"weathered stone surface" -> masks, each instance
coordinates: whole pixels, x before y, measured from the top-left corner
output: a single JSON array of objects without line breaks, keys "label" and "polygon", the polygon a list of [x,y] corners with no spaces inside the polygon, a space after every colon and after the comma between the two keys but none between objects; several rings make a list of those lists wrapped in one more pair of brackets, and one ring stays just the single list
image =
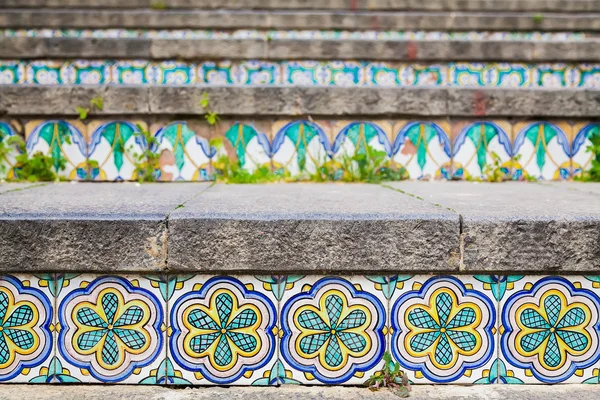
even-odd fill
[{"label": "weathered stone surface", "polygon": [[159,39],[133,38],[82,38],[0,37],[0,45],[6,58],[30,59],[39,58],[121,58],[203,60],[269,59],[350,60],[428,61],[454,61],[459,56],[461,60],[478,61],[577,61],[600,61],[600,41],[596,39],[564,42],[527,41],[457,40],[415,41],[357,40],[247,39]]},{"label": "weathered stone surface", "polygon": [[419,11],[409,12],[348,12],[300,10],[292,11],[262,11],[240,10],[225,12],[218,10],[133,10],[93,9],[87,10],[65,9],[48,10],[40,9],[7,9],[0,14],[0,28],[107,28],[120,27],[124,28],[205,29],[217,28],[226,29],[310,29],[377,30],[419,30],[456,31],[479,30],[532,31],[600,31],[600,18],[594,13],[562,13],[544,14],[541,19],[537,13],[491,12],[439,12],[431,13]]},{"label": "weathered stone surface", "polygon": [[50,185],[18,191],[0,193],[0,268],[4,271],[162,271],[166,266],[167,226],[167,215],[178,206],[201,192],[209,184],[172,184],[167,191],[163,185],[105,184],[48,184]]},{"label": "weathered stone surface", "polygon": [[237,86],[208,87],[188,86],[73,86],[0,85],[0,114],[12,116],[44,115],[61,116],[77,115],[76,108],[88,106],[91,99],[97,96],[104,98],[104,110],[93,110],[89,117],[107,115],[202,115],[206,112],[199,104],[205,92],[209,95],[211,109],[221,116],[336,116],[433,117],[568,117],[597,118],[600,102],[600,92],[577,89],[540,89],[412,87],[383,88],[371,87],[263,87]]},{"label": "weathered stone surface", "polygon": [[[19,400],[25,398],[41,400],[102,400],[106,399],[119,400],[221,400],[342,400],[352,399],[396,400],[400,398],[385,389],[375,392],[360,387],[304,386],[289,385],[278,387],[211,387],[176,389],[159,386],[141,385],[43,385],[45,386],[12,384],[4,385],[0,399],[5,400]],[[438,399],[451,400],[507,399],[516,400],[570,400],[574,398],[587,399],[597,399],[600,395],[600,387],[596,385],[584,385],[571,384],[567,385],[482,385],[465,386],[453,385],[413,385],[409,399],[420,400]]]},{"label": "weathered stone surface", "polygon": [[341,273],[411,271],[458,271],[458,215],[449,211],[375,185],[301,184],[283,185],[217,185],[172,213],[169,219],[169,269],[181,271],[223,272],[236,273],[265,271],[287,273]]},{"label": "weathered stone surface", "polygon": [[[594,0],[499,0],[451,0],[433,1],[411,0],[330,0],[326,1],[318,0],[166,0],[162,2],[169,8],[204,8],[239,9],[324,9],[347,10],[418,10],[441,11],[459,11],[464,10],[487,11],[600,11],[600,5]],[[0,7],[54,7],[58,8],[69,7],[94,8],[152,8],[153,0],[130,0],[125,2],[118,0],[0,0]]]},{"label": "weathered stone surface", "polygon": [[599,186],[580,184],[576,190],[569,190],[567,186],[519,183],[485,184],[461,182],[450,182],[429,184],[421,182],[399,182],[389,186],[421,197],[426,201],[452,209],[462,216],[463,258],[462,271],[474,272],[479,271],[491,272],[504,271],[525,273],[600,272],[600,196],[591,192],[599,190]]}]

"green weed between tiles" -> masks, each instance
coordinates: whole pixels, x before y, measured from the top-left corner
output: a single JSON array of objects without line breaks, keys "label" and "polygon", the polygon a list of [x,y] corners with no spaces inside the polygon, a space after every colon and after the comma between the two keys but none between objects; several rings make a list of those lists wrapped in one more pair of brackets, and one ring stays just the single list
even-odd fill
[{"label": "green weed between tiles", "polygon": [[591,167],[589,170],[582,172],[581,176],[576,176],[576,180],[587,182],[600,182],[600,135],[595,135],[590,137],[591,145],[587,147],[587,151],[588,151],[592,154]]},{"label": "green weed between tiles", "polygon": [[[40,182],[57,181],[62,179],[58,176],[58,172],[64,170],[66,166],[66,158],[59,151],[52,151],[52,155],[46,155],[41,152],[37,152],[31,155],[27,153],[25,141],[20,136],[13,136],[6,138],[0,137],[0,175],[4,176],[8,170],[9,166],[7,161],[10,154],[16,153],[15,159],[16,163],[14,167],[15,177],[9,181],[18,182]],[[65,142],[71,144],[69,137],[65,137]]]},{"label": "green weed between tiles", "polygon": [[365,381],[364,385],[372,391],[376,391],[383,388],[386,388],[394,394],[403,398],[409,397],[409,393],[411,389],[407,376],[400,370],[401,366],[398,362],[394,362],[390,353],[385,351],[383,358],[385,364],[384,365],[382,370],[376,372]]}]

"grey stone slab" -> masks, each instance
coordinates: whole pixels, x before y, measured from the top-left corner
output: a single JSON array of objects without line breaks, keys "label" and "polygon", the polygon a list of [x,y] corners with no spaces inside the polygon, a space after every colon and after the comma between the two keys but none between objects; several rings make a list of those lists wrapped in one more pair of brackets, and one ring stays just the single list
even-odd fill
[{"label": "grey stone slab", "polygon": [[554,185],[508,182],[500,184],[460,182],[430,183],[416,182],[399,182],[388,186],[422,197],[426,201],[455,210],[462,217],[463,261],[461,270],[470,272],[483,271],[491,273],[511,272],[542,273],[597,273],[600,269],[600,196],[592,192],[599,190],[600,185],[586,184]]},{"label": "grey stone slab", "polygon": [[[41,400],[102,400],[106,399],[121,400],[257,400],[265,399],[276,400],[344,400],[351,399],[384,400],[396,400],[400,398],[386,389],[373,392],[364,387],[310,386],[286,385],[279,387],[245,387],[241,386],[225,387],[170,388],[162,386],[138,385],[40,385],[8,384],[3,387],[0,397],[3,400],[19,400],[25,398]],[[600,397],[600,387],[596,385],[569,384],[565,385],[499,385],[413,385],[409,398],[417,400],[427,400],[431,399],[450,400],[508,399],[515,400],[570,400],[576,398],[593,400]]]},{"label": "grey stone slab", "polygon": [[[478,11],[533,11],[600,11],[600,4],[595,0],[499,0],[431,0],[427,1],[417,0],[330,0],[326,1],[318,0],[166,0],[162,2],[169,8],[266,9],[321,9],[344,10],[408,10],[453,11],[469,10]],[[59,8],[68,7],[91,8],[151,8],[154,0],[131,0],[127,1],[115,0],[0,0],[0,7],[52,7]]]},{"label": "grey stone slab", "polygon": [[574,13],[545,13],[541,16],[532,12],[521,13],[509,12],[428,12],[414,11],[400,12],[326,11],[299,10],[295,11],[209,10],[137,10],[95,9],[84,10],[70,9],[7,9],[0,14],[0,28],[139,28],[174,29],[178,28],[201,29],[331,29],[354,30],[416,30],[459,31],[464,30],[541,31],[600,31],[600,19],[598,12]]},{"label": "grey stone slab", "polygon": [[461,61],[562,61],[576,61],[580,62],[600,60],[600,40],[594,39],[575,41],[559,41],[435,40],[345,40],[259,39],[156,39],[134,38],[72,38],[60,37],[54,38],[32,37],[0,37],[0,48],[4,48],[1,57],[12,59],[61,58],[122,58],[200,60],[221,60],[255,59],[292,60],[297,59],[320,60],[378,60],[401,61],[455,61],[459,56]]},{"label": "grey stone slab", "polygon": [[216,185],[171,214],[169,221],[169,233],[168,266],[170,270],[185,271],[240,273],[247,272],[288,273],[378,273],[404,271],[458,271],[458,215],[449,211],[375,185],[357,184],[275,184],[271,185]]},{"label": "grey stone slab", "polygon": [[120,271],[162,271],[166,266],[167,226],[167,215],[181,204],[205,190],[208,184],[137,185],[132,183],[117,184],[85,183],[52,184],[27,190],[0,193],[0,270],[7,271],[99,271],[105,272]]},{"label": "grey stone slab", "polygon": [[[29,188],[33,188],[44,185],[42,184],[20,183],[1,183],[0,181],[0,194],[5,193],[16,192],[29,189]],[[0,201],[1,203],[1,198]]]}]

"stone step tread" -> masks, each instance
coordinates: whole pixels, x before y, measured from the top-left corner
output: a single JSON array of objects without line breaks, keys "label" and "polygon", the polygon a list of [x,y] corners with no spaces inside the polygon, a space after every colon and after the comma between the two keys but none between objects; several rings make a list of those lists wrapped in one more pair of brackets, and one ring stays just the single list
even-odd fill
[{"label": "stone step tread", "polygon": [[468,31],[473,30],[498,31],[600,31],[599,10],[585,13],[543,13],[528,12],[520,13],[499,11],[495,12],[422,12],[418,11],[396,12],[375,12],[355,11],[351,12],[329,11],[273,11],[233,10],[225,12],[221,10],[156,10],[40,9],[6,9],[0,15],[0,28],[81,28],[85,29],[102,28],[111,28],[212,29],[329,29],[352,30],[399,30]]},{"label": "stone step tread", "polygon": [[50,184],[13,191],[10,184],[0,185],[0,264],[5,271],[133,271],[140,272],[181,271],[238,273],[264,271],[287,273],[362,273],[405,272],[474,273],[547,272],[587,273],[600,269],[600,247],[596,244],[600,231],[600,186],[596,184],[534,184],[514,183],[492,184],[461,182],[433,183],[405,181],[381,185],[355,184],[273,184],[269,185],[179,184],[119,184],[79,183]]},{"label": "stone step tread", "polygon": [[161,60],[166,59],[189,60],[379,60],[399,61],[493,61],[586,62],[600,61],[600,38],[595,38],[567,41],[497,40],[405,40],[301,39],[190,39],[142,38],[0,37],[1,59],[47,59],[66,58],[89,59],[140,59]]},{"label": "stone step tread", "polygon": [[[399,397],[384,389],[373,393],[366,388],[352,387],[289,386],[275,387],[222,387],[178,389],[157,386],[111,385],[45,385],[41,390],[39,385],[12,384],[3,386],[3,399],[16,400],[29,397],[41,400],[100,400],[108,398],[115,400],[161,400],[165,399],[188,400],[251,400],[260,399],[281,400],[310,400],[314,399],[333,400],[359,399],[388,400],[397,400]],[[475,385],[471,386],[457,385],[413,385],[410,398],[416,400],[436,399],[445,400],[482,399],[480,398],[497,399],[502,398],[536,400],[552,399],[557,400],[570,400],[574,398],[596,398],[600,396],[600,387],[596,385],[571,385]]]},{"label": "stone step tread", "polygon": [[68,7],[91,8],[109,8],[126,9],[147,8],[188,9],[192,8],[213,9],[318,9],[341,10],[414,10],[447,11],[481,10],[492,11],[571,11],[575,12],[600,11],[600,2],[596,0],[529,0],[525,1],[519,0],[431,0],[427,1],[417,0],[272,0],[166,0],[159,1],[153,0],[130,0],[126,2],[118,0],[1,0],[0,7],[34,7],[63,8]]},{"label": "stone step tread", "polygon": [[[94,97],[103,97],[103,110],[94,110],[89,116],[140,115],[176,116],[187,115],[204,115],[207,111],[200,105],[205,93],[209,96],[211,110],[221,116],[307,116],[391,116],[466,117],[556,117],[597,118],[600,101],[600,91],[576,89],[431,87],[376,87],[240,86],[108,85],[101,86],[87,85],[0,85],[0,115],[11,116],[77,116],[76,107],[86,107]],[[39,101],[45,98],[52,101]]]}]

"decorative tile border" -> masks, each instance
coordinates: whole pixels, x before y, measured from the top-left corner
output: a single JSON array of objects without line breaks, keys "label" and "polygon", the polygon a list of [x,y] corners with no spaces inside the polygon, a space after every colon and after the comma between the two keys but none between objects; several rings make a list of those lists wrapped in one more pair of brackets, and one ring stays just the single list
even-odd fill
[{"label": "decorative tile border", "polygon": [[498,40],[553,41],[577,41],[597,37],[594,33],[568,32],[440,32],[418,31],[334,31],[312,30],[237,30],[233,31],[215,30],[154,30],[132,29],[66,29],[62,30],[52,29],[6,29],[0,31],[0,36],[11,37],[43,37],[47,38],[62,37],[87,38],[158,38],[181,39],[249,39],[282,40],[288,39],[301,40],[314,40],[318,39],[327,40]]},{"label": "decorative tile border", "polygon": [[53,273],[49,274],[0,276],[0,381],[14,383],[126,383],[160,385],[277,385],[285,383],[329,385],[357,385],[381,368],[383,352],[390,351],[414,384],[441,383],[469,384],[598,383],[600,360],[600,276],[547,277],[543,276],[409,276],[209,276],[205,275],[119,276]]},{"label": "decorative tile border", "polygon": [[[406,170],[410,179],[485,179],[487,174],[498,168],[513,180],[524,180],[530,177],[542,180],[558,180],[569,179],[591,168],[592,156],[588,149],[590,138],[600,134],[600,125],[596,122],[547,121],[459,120],[378,120],[372,121],[328,120],[222,121],[213,129],[201,120],[146,123],[140,120],[92,120],[85,124],[78,120],[22,121],[10,120],[0,121],[0,142],[13,135],[25,136],[28,153],[61,154],[66,160],[66,168],[58,173],[65,179],[107,181],[137,180],[136,155],[141,154],[147,145],[138,128],[149,129],[157,141],[150,150],[160,154],[156,177],[162,181],[211,181],[227,159],[251,173],[261,166],[291,178],[306,179],[322,168],[335,172],[336,179],[352,173],[356,166],[351,157],[376,151],[381,155],[381,167]],[[0,178],[9,179],[18,176],[19,166],[15,158],[18,152],[15,148],[1,163]]]},{"label": "decorative tile border", "polygon": [[161,85],[166,84],[189,85],[274,85],[390,87],[421,86],[460,87],[570,88],[586,88],[591,89],[600,87],[600,64],[571,64],[481,63],[459,62],[428,64],[419,64],[392,62],[351,61],[209,61],[196,62],[132,60],[128,61],[104,60],[95,61],[81,60],[36,60],[32,61],[0,60],[0,84],[79,85],[103,84],[124,85]]}]

